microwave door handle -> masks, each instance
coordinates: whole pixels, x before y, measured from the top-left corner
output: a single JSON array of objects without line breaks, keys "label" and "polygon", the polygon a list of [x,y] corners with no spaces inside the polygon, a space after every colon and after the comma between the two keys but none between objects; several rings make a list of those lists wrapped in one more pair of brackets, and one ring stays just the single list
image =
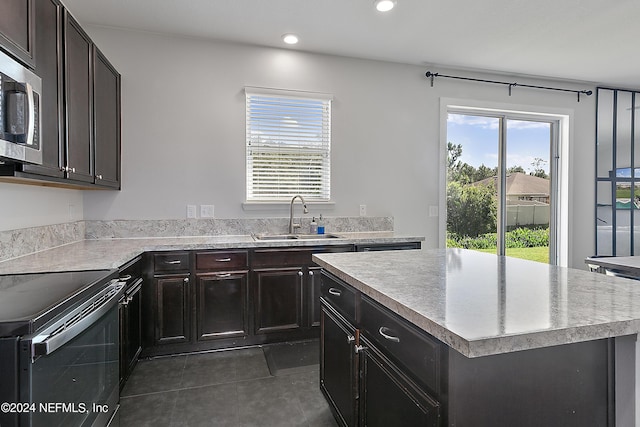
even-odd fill
[{"label": "microwave door handle", "polygon": [[33,146],[34,142],[35,124],[36,126],[35,113],[35,104],[33,88],[29,82],[25,83],[28,106],[28,127],[26,141],[26,146]]}]

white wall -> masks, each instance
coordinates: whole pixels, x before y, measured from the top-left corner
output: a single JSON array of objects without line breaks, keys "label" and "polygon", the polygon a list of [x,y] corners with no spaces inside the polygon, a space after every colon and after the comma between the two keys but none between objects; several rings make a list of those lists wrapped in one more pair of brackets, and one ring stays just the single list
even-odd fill
[{"label": "white wall", "polygon": [[[336,206],[324,215],[358,215],[358,205],[366,204],[369,215],[394,215],[397,232],[426,235],[426,247],[437,247],[439,227],[437,218],[428,217],[428,207],[439,203],[439,172],[441,167],[439,99],[443,97],[566,110],[573,113],[571,149],[570,199],[570,264],[583,268],[583,258],[593,253],[593,182],[595,97],[583,97],[579,104],[573,94],[515,88],[510,98],[505,87],[437,78],[434,88],[424,75],[428,67],[380,62],[305,53],[293,50],[268,48],[95,27],[88,27],[89,33],[122,74],[122,125],[123,187],[121,192],[84,192],[85,219],[130,219],[185,218],[186,204],[214,204],[217,218],[284,216],[287,211],[243,211],[245,176],[245,107],[243,89],[245,85],[333,93],[332,196]],[[518,82],[585,89],[593,87],[565,82],[539,81],[519,77]],[[489,75],[485,77],[511,81],[514,77]],[[447,70],[433,69],[445,74]]]},{"label": "white wall", "polygon": [[83,198],[82,191],[53,188],[0,182],[0,231],[4,231],[32,227],[71,222],[83,219]]},{"label": "white wall", "polygon": [[[333,93],[332,197],[336,206],[323,212],[329,216],[359,215],[358,205],[366,203],[369,216],[394,216],[396,232],[426,235],[425,248],[438,246],[438,219],[428,216],[428,207],[439,205],[440,141],[440,98],[452,98],[569,110],[573,111],[570,191],[571,241],[570,264],[582,268],[584,257],[593,253],[593,185],[595,99],[584,97],[579,104],[571,94],[516,88],[511,98],[504,87],[438,78],[433,89],[424,75],[426,67],[303,53],[298,51],[250,46],[88,26],[89,33],[122,74],[122,192],[82,192],[0,184],[1,228],[7,229],[69,221],[69,203],[76,207],[78,195],[84,198],[83,210],[75,212],[86,219],[148,219],[185,218],[186,204],[214,204],[217,218],[285,216],[288,209],[264,211],[244,210],[245,158],[245,125],[243,89],[244,85]],[[519,82],[584,89],[588,86],[518,77]],[[469,76],[513,81],[513,77],[473,73]],[[459,71],[434,68],[438,73],[465,74]],[[312,213],[321,212],[314,206]]]}]

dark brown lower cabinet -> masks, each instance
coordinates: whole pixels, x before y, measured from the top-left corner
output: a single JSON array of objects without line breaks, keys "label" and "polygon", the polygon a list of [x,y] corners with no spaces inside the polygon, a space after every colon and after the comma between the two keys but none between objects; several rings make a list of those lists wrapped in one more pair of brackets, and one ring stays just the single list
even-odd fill
[{"label": "dark brown lower cabinet", "polygon": [[531,427],[614,427],[616,423],[615,392],[615,342],[611,339],[601,339],[470,358],[450,348],[426,332],[421,331],[397,314],[382,306],[327,272],[322,272],[322,298],[320,386],[340,426],[369,426],[485,427],[506,426]]},{"label": "dark brown lower cabinet", "polygon": [[159,276],[154,277],[155,303],[155,333],[154,344],[166,344],[185,343],[190,341],[190,298],[191,294],[190,289],[190,277],[188,273],[175,275]]},{"label": "dark brown lower cabinet", "polygon": [[321,333],[320,346],[321,350],[320,361],[320,389],[329,401],[334,414],[341,425],[351,427],[356,425],[356,410],[354,397],[357,390],[357,373],[358,369],[357,356],[353,346],[355,330],[348,322],[327,305],[323,305],[321,309]]},{"label": "dark brown lower cabinet", "polygon": [[307,303],[309,308],[308,312],[309,320],[309,324],[313,327],[319,327],[321,320],[321,310],[320,306],[321,288],[321,267],[309,267],[308,272],[308,281],[309,283],[307,287],[309,294]]},{"label": "dark brown lower cabinet", "polygon": [[303,302],[302,298],[304,273],[302,268],[290,268],[286,269],[268,269],[254,270],[254,279],[253,286],[254,290],[255,324],[255,334],[298,330],[302,327],[302,312]]},{"label": "dark brown lower cabinet", "polygon": [[120,387],[122,388],[125,382],[135,365],[142,350],[142,279],[128,291],[127,291],[120,303],[119,311],[120,313]]},{"label": "dark brown lower cabinet", "polygon": [[361,425],[372,427],[403,426],[414,426],[435,427],[440,425],[440,405],[428,395],[414,382],[405,375],[367,340],[362,337],[361,342],[364,348],[359,352],[361,372],[360,376],[361,380],[359,397]]},{"label": "dark brown lower cabinet", "polygon": [[248,334],[247,305],[247,289],[248,271],[228,272],[205,273],[197,275],[197,293],[196,297],[197,303],[196,315],[197,331],[197,340],[206,340],[229,337],[243,336]]}]

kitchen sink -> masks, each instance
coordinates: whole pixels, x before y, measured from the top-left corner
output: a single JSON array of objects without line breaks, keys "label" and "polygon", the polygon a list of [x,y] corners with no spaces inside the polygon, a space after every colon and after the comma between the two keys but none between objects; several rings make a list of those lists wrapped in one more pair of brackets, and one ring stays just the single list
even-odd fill
[{"label": "kitchen sink", "polygon": [[259,235],[253,235],[254,240],[322,240],[326,239],[339,238],[340,236],[332,234],[263,234]]}]

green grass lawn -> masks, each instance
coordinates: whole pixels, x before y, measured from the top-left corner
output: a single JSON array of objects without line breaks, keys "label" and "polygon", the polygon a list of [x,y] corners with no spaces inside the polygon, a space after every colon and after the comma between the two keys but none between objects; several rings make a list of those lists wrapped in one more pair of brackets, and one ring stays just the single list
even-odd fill
[{"label": "green grass lawn", "polygon": [[[534,247],[530,248],[506,248],[506,255],[509,256],[524,259],[545,263],[549,262],[549,247]],[[479,251],[489,253],[496,253],[496,248],[489,249],[479,249]]]}]

